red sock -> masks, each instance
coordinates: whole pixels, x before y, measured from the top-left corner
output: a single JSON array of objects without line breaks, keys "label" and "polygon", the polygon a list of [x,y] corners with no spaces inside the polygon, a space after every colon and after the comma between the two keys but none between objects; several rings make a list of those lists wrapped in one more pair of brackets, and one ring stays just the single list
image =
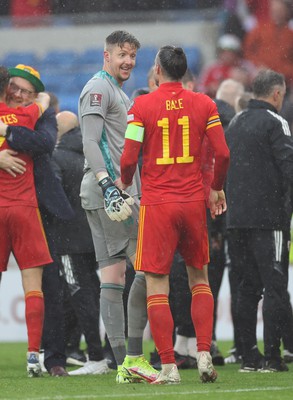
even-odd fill
[{"label": "red sock", "polygon": [[192,287],[192,294],[191,313],[192,319],[196,334],[197,342],[197,351],[210,351],[211,341],[212,339],[213,321],[214,299],[209,285],[203,284],[199,284]]},{"label": "red sock", "polygon": [[175,363],[173,344],[173,334],[174,324],[169,304],[168,296],[163,294],[159,294],[155,295],[152,295],[147,298],[147,303],[148,317],[153,338],[159,355],[160,355],[162,364]]},{"label": "red sock", "polygon": [[39,352],[40,348],[44,316],[44,304],[43,293],[40,291],[31,291],[26,294],[25,299],[25,315],[27,328],[28,338],[28,351],[32,351]]}]

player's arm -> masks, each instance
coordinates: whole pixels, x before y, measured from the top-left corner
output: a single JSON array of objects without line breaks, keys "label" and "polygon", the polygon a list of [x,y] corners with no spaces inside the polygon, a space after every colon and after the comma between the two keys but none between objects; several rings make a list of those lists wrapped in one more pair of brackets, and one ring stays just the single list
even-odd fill
[{"label": "player's arm", "polygon": [[211,186],[209,201],[210,211],[212,218],[225,212],[227,208],[226,200],[223,188],[230,161],[230,153],[226,142],[224,133],[216,107],[215,103],[212,103],[210,116],[207,123],[206,132],[207,135],[214,152],[214,177]]},{"label": "player's arm", "polygon": [[111,220],[120,222],[128,218],[132,213],[129,205],[133,204],[134,200],[128,194],[117,187],[109,175],[106,165],[107,159],[107,153],[103,154],[99,145],[101,141],[104,124],[104,120],[99,114],[90,114],[82,117],[83,148],[85,157],[91,169],[95,175],[99,185],[101,187],[104,198],[104,209]]},{"label": "player's arm", "polygon": [[97,114],[87,114],[82,117],[82,128],[83,148],[84,154],[90,168],[95,175],[98,181],[104,177],[109,175],[108,174],[106,166],[102,151],[100,145],[102,137],[104,126],[104,121],[103,117]]},{"label": "player's arm", "polygon": [[203,140],[203,141],[201,149],[201,170],[203,181],[206,201],[209,202],[209,197],[211,184],[213,180],[214,174],[214,154],[212,146],[210,144],[209,140],[207,136],[205,136]]},{"label": "player's arm", "polygon": [[136,123],[129,123],[125,135],[125,142],[124,149],[122,154],[120,163],[121,175],[121,181],[125,188],[131,185],[133,177],[135,173],[137,167],[139,154],[142,144],[144,136],[144,128],[142,124]]},{"label": "player's arm", "polygon": [[214,167],[214,176],[213,180],[211,184],[211,188],[220,192],[223,188],[224,184],[229,165],[230,157],[230,152],[225,139],[224,131],[222,127],[218,113],[213,113],[211,117],[208,120],[206,131],[206,135],[207,135],[214,152],[214,160],[215,158]]},{"label": "player's arm", "polygon": [[56,115],[54,109],[50,106],[38,120],[34,130],[25,127],[19,126],[10,126],[9,129],[10,133],[8,137],[6,137],[10,147],[16,151],[29,152],[35,155],[47,154],[52,154],[56,143],[57,137],[57,126]]},{"label": "player's arm", "polygon": [[[18,174],[23,174],[26,170],[25,165],[26,165],[25,161],[21,160],[20,158],[16,157],[17,153],[16,151],[9,149],[3,149],[5,150],[0,151],[0,169],[2,169],[6,171],[6,172],[14,177]],[[8,138],[11,133],[10,128],[10,127],[3,123],[1,119],[0,120],[0,137]]]},{"label": "player's arm", "polygon": [[50,101],[50,97],[48,93],[43,92],[39,92],[37,97],[36,100],[36,104],[38,105],[39,109],[39,117],[48,109]]},{"label": "player's arm", "polygon": [[25,165],[27,164],[23,160],[17,157],[16,158],[17,152],[14,151],[9,149],[5,149],[1,151],[0,152],[0,168],[4,170],[9,174],[15,177],[19,174],[23,174],[26,170]]},{"label": "player's arm", "polygon": [[[104,132],[105,121],[110,108],[112,108],[115,103],[116,99],[111,90],[109,90],[109,85],[107,81],[102,79],[98,79],[88,86],[88,90],[83,93],[80,99],[80,108],[79,113],[81,120],[81,127],[83,143],[83,151],[88,165],[98,181],[104,177],[111,175],[114,180],[116,178],[110,169],[111,165],[111,161],[109,156],[108,149],[104,144],[107,139],[105,130]],[[99,95],[99,100],[92,100],[94,99],[97,92]]]},{"label": "player's arm", "polygon": [[[224,183],[226,175],[228,170],[230,157],[230,153],[225,140],[224,133],[222,127],[216,127],[215,130],[211,136],[213,138],[211,142],[213,146],[215,156],[214,177],[213,181],[211,184],[209,199],[209,205],[210,209],[211,217],[214,218],[219,215],[226,211],[227,207],[225,195],[223,188]],[[218,140],[214,140],[217,135]]]}]

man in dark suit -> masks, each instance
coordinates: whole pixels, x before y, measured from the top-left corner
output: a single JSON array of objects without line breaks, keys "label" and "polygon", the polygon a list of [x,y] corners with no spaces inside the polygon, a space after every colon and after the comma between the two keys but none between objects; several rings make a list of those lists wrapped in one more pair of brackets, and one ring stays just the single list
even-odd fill
[{"label": "man in dark suit", "polygon": [[58,143],[53,153],[53,160],[56,165],[56,172],[61,182],[66,194],[75,213],[75,217],[68,221],[57,221],[56,226],[56,248],[61,260],[62,272],[65,282],[65,288],[69,294],[69,300],[86,341],[88,352],[88,360],[83,367],[68,373],[71,375],[104,374],[109,372],[107,362],[104,358],[99,329],[100,308],[99,304],[100,290],[100,283],[96,272],[97,266],[93,241],[85,212],[81,205],[79,194],[80,186],[83,176],[84,159],[82,139],[77,115],[69,111],[62,111],[56,115],[58,126]]}]

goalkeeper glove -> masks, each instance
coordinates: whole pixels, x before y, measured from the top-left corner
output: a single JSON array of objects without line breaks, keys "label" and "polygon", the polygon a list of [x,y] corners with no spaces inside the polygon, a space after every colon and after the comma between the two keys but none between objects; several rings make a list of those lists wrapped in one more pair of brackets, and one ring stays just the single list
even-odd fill
[{"label": "goalkeeper glove", "polygon": [[134,204],[133,198],[124,191],[115,186],[113,182],[110,177],[105,177],[99,181],[99,185],[102,189],[104,198],[104,208],[107,214],[112,221],[122,221],[127,219],[132,213],[131,208],[128,206]]}]

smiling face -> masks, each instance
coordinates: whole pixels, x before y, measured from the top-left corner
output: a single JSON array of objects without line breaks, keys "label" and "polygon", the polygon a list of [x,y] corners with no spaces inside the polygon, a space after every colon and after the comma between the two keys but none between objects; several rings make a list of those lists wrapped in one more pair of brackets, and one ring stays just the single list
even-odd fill
[{"label": "smiling face", "polygon": [[112,45],[107,48],[104,52],[104,65],[103,69],[116,79],[120,86],[125,81],[129,79],[131,72],[135,65],[136,59],[137,48],[127,42],[121,47],[117,45]]},{"label": "smiling face", "polygon": [[6,102],[10,107],[14,107],[25,106],[35,101],[36,97],[37,97],[37,93],[33,85],[27,80],[23,78],[19,77],[11,77],[7,90],[7,95]]}]

